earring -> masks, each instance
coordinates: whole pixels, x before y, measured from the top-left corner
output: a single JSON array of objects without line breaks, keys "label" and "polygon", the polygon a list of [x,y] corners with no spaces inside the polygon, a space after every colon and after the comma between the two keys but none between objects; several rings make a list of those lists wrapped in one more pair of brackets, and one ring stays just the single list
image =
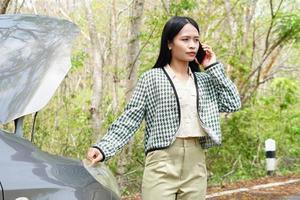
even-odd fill
[{"label": "earring", "polygon": [[169,47],[168,46],[169,50],[170,50],[173,48]]}]

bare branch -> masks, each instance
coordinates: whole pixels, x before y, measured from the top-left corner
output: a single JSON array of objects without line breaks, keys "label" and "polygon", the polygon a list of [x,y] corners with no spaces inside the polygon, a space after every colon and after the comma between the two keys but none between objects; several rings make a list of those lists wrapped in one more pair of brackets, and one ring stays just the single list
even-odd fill
[{"label": "bare branch", "polygon": [[281,0],[277,9],[274,14],[273,4],[272,0],[270,0],[269,5],[270,3],[271,19],[270,26],[269,26],[267,34],[265,41],[265,49],[263,55],[264,56],[268,50],[269,44],[269,39],[271,31],[273,27],[275,18],[277,15],[280,9],[283,2],[283,0]]},{"label": "bare branch", "polygon": [[273,5],[272,0],[269,1],[270,6],[271,16],[271,20],[270,25],[268,29],[265,41],[265,49],[263,55],[265,55],[268,49],[269,45],[269,39],[271,31],[273,27],[274,20],[274,16]]},{"label": "bare branch", "polygon": [[64,17],[70,21],[73,21],[69,15],[64,11],[62,7],[59,7],[59,11]]},{"label": "bare branch", "polygon": [[128,6],[118,12],[117,16],[117,20],[119,20],[120,15],[124,12],[129,9],[134,2],[134,0],[130,0],[132,1],[128,4]]},{"label": "bare branch", "polygon": [[252,3],[247,5],[245,9],[246,9],[245,15],[244,17],[244,21],[243,34],[242,41],[244,45],[247,45],[248,35],[250,27],[253,17],[255,13],[256,6],[257,0],[253,0]]},{"label": "bare branch", "polygon": [[170,4],[169,6],[170,2],[167,0],[166,1],[168,2],[165,2],[165,0],[161,0],[161,2],[165,11],[167,14],[168,15],[170,15]]},{"label": "bare branch", "polygon": [[[214,26],[210,26],[212,27],[211,29],[212,31],[210,32],[214,32],[213,31],[218,29],[219,27],[219,25],[220,27],[222,23],[227,17],[227,15],[226,15],[223,17],[216,23],[215,24]],[[236,8],[238,1],[236,1],[233,6],[231,6],[230,12],[231,12]],[[205,34],[203,34],[207,36],[208,32],[208,29],[207,29]],[[209,13],[212,15],[214,15],[214,13]]]},{"label": "bare branch", "polygon": [[149,45],[149,41],[152,37],[157,27],[157,22],[156,24],[147,40],[139,51],[136,57],[135,58],[133,63],[132,64],[130,72],[128,78],[129,79],[133,71],[133,67],[138,59],[142,51],[147,45],[148,43]]},{"label": "bare branch", "polygon": [[20,11],[23,7],[25,3],[25,0],[23,0],[20,6],[16,11],[16,13],[20,13]]},{"label": "bare branch", "polygon": [[10,2],[10,0],[3,0],[1,4],[0,2],[0,14],[5,14],[7,9]]},{"label": "bare branch", "polygon": [[230,29],[233,36],[235,36],[237,32],[237,26],[236,19],[234,17],[234,10],[232,9],[231,2],[228,0],[224,0],[225,10],[226,8],[227,17]]},{"label": "bare branch", "polygon": [[[259,76],[260,75],[260,71],[265,61],[266,61],[276,48],[284,42],[287,36],[285,36],[281,38],[269,48],[269,51],[264,56],[260,63],[258,65],[250,74],[247,78],[242,85],[241,89],[241,93],[245,93],[246,91],[246,86],[247,84],[254,75],[258,72]],[[259,80],[256,81],[259,82]]]},{"label": "bare branch", "polygon": [[256,34],[255,36],[256,30],[256,25],[254,22],[254,26],[253,30],[254,28],[252,35],[252,48],[251,57],[250,66],[252,69],[254,59],[254,55],[256,48]]}]

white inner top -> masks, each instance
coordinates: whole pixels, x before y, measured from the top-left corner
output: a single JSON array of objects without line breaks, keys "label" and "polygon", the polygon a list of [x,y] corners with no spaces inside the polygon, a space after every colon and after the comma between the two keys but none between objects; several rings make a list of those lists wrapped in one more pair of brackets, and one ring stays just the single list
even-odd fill
[{"label": "white inner top", "polygon": [[196,137],[205,136],[207,135],[202,127],[201,128],[199,117],[197,111],[197,102],[196,89],[194,81],[194,79],[192,71],[188,68],[189,72],[188,70],[189,77],[187,81],[183,80],[180,80],[173,70],[170,66],[171,65],[166,65],[165,68],[166,71],[170,77],[175,87],[179,100],[181,115],[181,121],[180,126],[176,134],[176,137]]}]

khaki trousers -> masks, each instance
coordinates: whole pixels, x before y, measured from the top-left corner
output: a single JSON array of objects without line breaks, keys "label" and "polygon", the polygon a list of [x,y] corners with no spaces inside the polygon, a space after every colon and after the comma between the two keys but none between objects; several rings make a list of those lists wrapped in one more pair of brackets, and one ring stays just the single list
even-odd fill
[{"label": "khaki trousers", "polygon": [[207,184],[207,173],[205,159],[205,153],[201,147],[198,138],[176,138],[175,142],[169,147],[165,149],[152,151],[148,153],[146,157],[142,185],[142,200],[203,200],[205,199]]}]

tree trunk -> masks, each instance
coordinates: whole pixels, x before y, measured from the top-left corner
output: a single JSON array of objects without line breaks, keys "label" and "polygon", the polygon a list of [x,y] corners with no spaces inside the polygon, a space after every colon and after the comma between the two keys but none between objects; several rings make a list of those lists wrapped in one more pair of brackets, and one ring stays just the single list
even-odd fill
[{"label": "tree trunk", "polygon": [[[144,7],[144,0],[133,0],[133,6],[130,13],[130,32],[128,48],[127,61],[127,67],[126,67],[128,74],[126,82],[126,98],[127,104],[132,94],[132,91],[137,81],[137,70],[140,64],[138,60],[139,53],[140,49],[140,42],[139,38],[140,30],[142,22],[142,18]],[[131,157],[132,153],[132,146],[134,141],[132,138],[128,145],[123,150],[120,158],[118,164],[119,167],[118,170],[119,177],[118,180],[121,188],[124,189],[126,183],[124,175],[125,173],[125,167]]]},{"label": "tree trunk", "polygon": [[[255,14],[255,12],[257,0],[253,0],[251,1],[246,3],[246,5],[244,8],[244,14],[245,12],[243,24],[242,35],[241,41],[243,46],[247,48],[247,47],[251,45],[248,40],[252,38],[248,36],[251,34],[251,29],[250,31],[252,21]],[[244,62],[251,68],[252,68],[253,58],[251,58],[249,59],[246,54],[246,52],[241,52],[240,56],[240,60]],[[254,54],[255,49],[255,45],[252,41],[252,50]],[[240,86],[241,82],[241,80],[237,81],[237,85]],[[253,35],[255,32],[256,31],[253,31]],[[248,63],[246,62],[247,60],[249,61]],[[254,36],[252,39],[254,40]]]},{"label": "tree trunk", "polygon": [[34,2],[31,0],[27,1],[25,1],[25,5],[26,4],[28,8],[33,10],[34,14],[37,14],[37,8],[36,10],[35,2]]},{"label": "tree trunk", "polygon": [[169,14],[170,16],[170,0],[161,0],[162,5],[164,9],[168,16]]},{"label": "tree trunk", "polygon": [[130,35],[128,47],[127,64],[127,70],[128,74],[126,82],[126,101],[128,102],[130,99],[132,92],[137,80],[137,70],[140,64],[138,60],[138,58],[140,47],[140,41],[139,39],[140,29],[142,21],[143,8],[144,4],[144,0],[134,0],[133,7],[130,18],[131,19],[130,26]]},{"label": "tree trunk", "polygon": [[92,126],[95,139],[100,134],[101,136],[101,131],[102,121],[101,116],[99,113],[100,106],[102,102],[102,82],[103,64],[101,56],[100,44],[95,25],[94,20],[91,4],[89,0],[84,0],[86,15],[88,23],[89,34],[90,38],[91,48],[91,52],[92,58],[91,63],[93,67],[93,89],[92,87],[93,93],[92,91],[91,106],[90,110],[92,117]]},{"label": "tree trunk", "polygon": [[[229,28],[231,35],[232,38],[229,49],[231,49],[230,53],[231,55],[229,56],[231,56],[236,52],[237,48],[237,36],[238,26],[234,13],[234,11],[231,4],[230,0],[224,0],[224,4],[226,12],[226,17],[229,27]],[[225,70],[228,71],[228,69]],[[228,74],[229,76],[231,75],[229,74]]]},{"label": "tree trunk", "polygon": [[252,0],[251,2],[247,3],[247,6],[245,8],[244,24],[243,29],[243,34],[242,39],[243,45],[247,45],[248,44],[250,29],[251,24],[253,17],[255,13],[256,6],[257,0]]},{"label": "tree trunk", "polygon": [[224,3],[226,11],[227,19],[231,33],[234,36],[236,36],[237,30],[237,24],[233,14],[233,10],[231,4],[229,0],[224,0]]},{"label": "tree trunk", "polygon": [[117,112],[119,103],[118,91],[119,83],[118,85],[119,80],[118,73],[119,55],[118,40],[118,28],[116,5],[116,0],[112,0],[111,19],[111,50],[112,58],[111,62],[113,71],[112,76],[113,81],[112,84],[112,103],[113,111],[116,112]]},{"label": "tree trunk", "polygon": [[10,0],[0,0],[0,14],[5,14],[7,10],[8,6],[10,2]]}]

